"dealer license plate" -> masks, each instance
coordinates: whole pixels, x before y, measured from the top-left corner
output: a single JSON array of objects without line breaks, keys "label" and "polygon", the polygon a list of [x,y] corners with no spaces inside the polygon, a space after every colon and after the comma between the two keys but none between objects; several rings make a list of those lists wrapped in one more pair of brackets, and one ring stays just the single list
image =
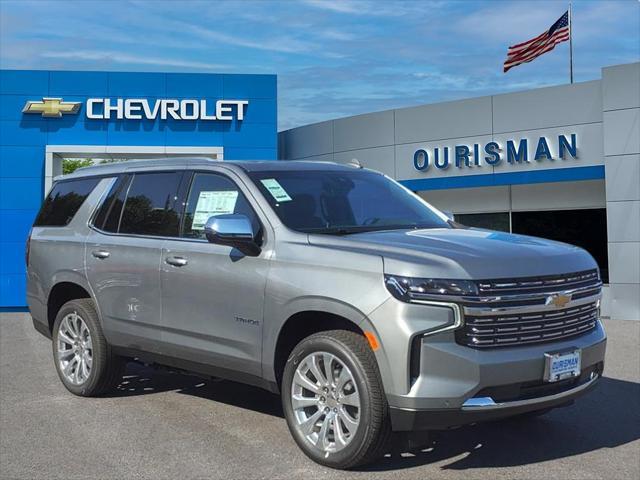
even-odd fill
[{"label": "dealer license plate", "polygon": [[568,378],[576,377],[580,375],[581,367],[581,353],[579,349],[574,350],[550,353],[545,353],[545,371],[544,380],[548,382],[554,382]]}]

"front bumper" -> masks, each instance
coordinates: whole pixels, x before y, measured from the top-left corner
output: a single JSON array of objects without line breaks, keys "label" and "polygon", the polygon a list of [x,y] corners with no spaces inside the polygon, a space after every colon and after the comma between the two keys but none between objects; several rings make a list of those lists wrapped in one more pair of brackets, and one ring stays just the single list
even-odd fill
[{"label": "front bumper", "polygon": [[393,431],[441,430],[468,424],[489,421],[541,410],[545,410],[570,405],[577,398],[591,390],[597,383],[602,374],[593,371],[586,376],[586,380],[581,380],[568,389],[553,394],[527,399],[500,402],[496,402],[490,397],[475,397],[466,401],[460,409],[424,410],[417,410],[393,407],[389,408]]},{"label": "front bumper", "polygon": [[[562,406],[569,403],[592,388],[603,373],[606,342],[606,335],[599,321],[597,327],[587,334],[571,339],[537,345],[479,350],[455,344],[453,331],[422,338],[420,348],[420,374],[406,395],[387,394],[393,429],[397,431],[439,429],[501,418],[528,412]],[[543,383],[545,361],[543,353],[574,348],[581,349],[581,375],[577,378],[554,383]]]}]

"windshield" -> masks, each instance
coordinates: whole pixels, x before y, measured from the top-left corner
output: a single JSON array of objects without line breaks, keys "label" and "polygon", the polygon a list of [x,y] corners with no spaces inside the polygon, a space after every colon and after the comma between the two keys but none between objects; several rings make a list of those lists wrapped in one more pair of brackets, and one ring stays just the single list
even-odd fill
[{"label": "windshield", "polygon": [[285,225],[293,230],[308,233],[345,234],[379,230],[427,228],[448,228],[449,224],[423,201],[383,175],[375,172],[359,170],[355,171],[319,170],[317,171],[284,171],[250,172],[249,175]]}]

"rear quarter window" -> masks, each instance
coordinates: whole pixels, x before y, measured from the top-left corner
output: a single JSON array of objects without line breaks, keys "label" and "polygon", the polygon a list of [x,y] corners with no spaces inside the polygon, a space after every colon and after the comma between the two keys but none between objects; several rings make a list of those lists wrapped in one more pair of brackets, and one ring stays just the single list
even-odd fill
[{"label": "rear quarter window", "polygon": [[64,180],[56,183],[45,200],[35,221],[34,226],[65,226],[69,224],[88,196],[96,186],[100,179],[96,178],[88,178],[90,179]]}]

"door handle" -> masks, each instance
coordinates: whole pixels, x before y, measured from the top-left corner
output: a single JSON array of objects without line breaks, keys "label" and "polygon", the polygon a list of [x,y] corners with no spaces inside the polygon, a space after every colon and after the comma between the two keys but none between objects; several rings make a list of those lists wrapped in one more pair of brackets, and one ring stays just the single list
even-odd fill
[{"label": "door handle", "polygon": [[166,263],[173,266],[180,267],[187,265],[188,262],[186,258],[174,256],[170,256],[165,259]]},{"label": "door handle", "polygon": [[92,256],[98,259],[105,259],[109,257],[111,253],[105,250],[95,250],[93,251],[92,252]]}]

